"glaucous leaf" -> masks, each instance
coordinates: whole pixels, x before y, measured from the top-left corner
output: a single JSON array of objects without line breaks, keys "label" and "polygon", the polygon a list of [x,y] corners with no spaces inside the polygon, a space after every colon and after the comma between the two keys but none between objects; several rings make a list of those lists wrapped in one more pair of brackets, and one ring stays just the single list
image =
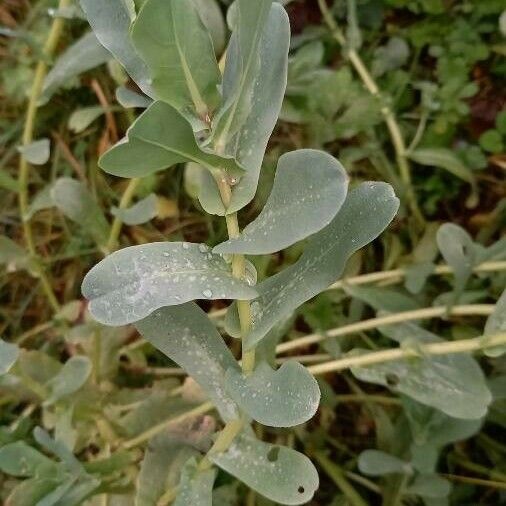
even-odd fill
[{"label": "glaucous leaf", "polygon": [[43,473],[44,470],[50,470],[56,468],[56,463],[23,441],[18,441],[7,445],[0,447],[0,470],[7,475],[19,477],[29,477]]},{"label": "glaucous leaf", "polygon": [[372,449],[363,451],[359,456],[358,461],[358,467],[361,472],[370,476],[382,476],[395,473],[404,474],[411,474],[412,470],[410,464],[395,456],[382,451]]},{"label": "glaucous leaf", "polygon": [[27,145],[18,146],[18,150],[26,161],[34,165],[44,165],[49,160],[50,154],[50,144],[49,139],[45,138],[34,141]]},{"label": "glaucous leaf", "polygon": [[57,90],[71,80],[79,75],[108,61],[111,57],[109,52],[102,46],[93,32],[87,32],[75,42],[57,59],[55,64],[45,78],[41,95],[41,103],[46,103]]},{"label": "glaucous leaf", "polygon": [[187,0],[146,0],[132,27],[131,35],[134,46],[148,66],[152,80],[152,86],[159,100],[166,102],[176,109],[192,123],[196,131],[206,129],[205,118],[218,104],[220,100],[218,89],[221,78],[211,38],[193,3]]},{"label": "glaucous leaf", "polygon": [[261,60],[258,58],[260,43],[263,33],[267,31],[267,21],[273,0],[259,0],[255,3],[248,0],[236,0],[235,7],[234,30],[227,51],[227,60],[224,73],[223,84],[223,104],[213,119],[213,131],[214,143],[219,151],[223,151],[228,143],[229,139],[242,127],[254,104],[253,92]]},{"label": "glaucous leaf", "polygon": [[181,474],[181,479],[178,490],[178,494],[174,502],[174,506],[212,506],[212,491],[217,472],[213,468],[202,471],[197,468],[197,462],[194,457],[186,463]]},{"label": "glaucous leaf", "polygon": [[[232,200],[227,212],[232,213],[238,211],[252,200],[256,192],[261,167],[268,141],[276,123],[281,109],[287,81],[288,53],[290,42],[290,25],[287,13],[279,4],[274,4],[268,16],[266,25],[259,43],[258,54],[254,57],[259,59],[259,64],[255,74],[255,81],[251,91],[251,103],[254,104],[240,129],[235,135],[230,137],[225,152],[235,158],[241,166],[245,168],[246,172],[232,189]],[[227,66],[229,74],[237,73],[236,82],[239,78],[242,66],[242,58],[240,54],[229,49],[227,53]],[[246,0],[241,3],[247,4],[251,3],[251,9],[254,4]],[[224,78],[227,79],[227,71]]]},{"label": "glaucous leaf", "polygon": [[20,482],[10,493],[6,499],[7,504],[11,506],[31,506],[35,504],[39,504],[54,488],[58,486],[59,481],[54,478],[44,478],[34,477]]},{"label": "glaucous leaf", "polygon": [[436,474],[419,474],[406,489],[407,494],[411,494],[431,498],[440,498],[447,497],[451,491],[451,484],[445,479]]},{"label": "glaucous leaf", "polygon": [[136,327],[146,340],[180,366],[199,384],[213,402],[224,419],[228,420],[237,416],[237,408],[226,388],[226,371],[238,369],[237,363],[220,335],[203,310],[193,303],[167,307],[158,310],[146,318],[136,323]]},{"label": "glaucous leaf", "polygon": [[109,225],[98,203],[82,182],[69,178],[59,178],[51,188],[51,195],[54,205],[68,218],[82,226],[96,241],[98,245],[105,245],[108,239],[109,233]]},{"label": "glaucous leaf", "polygon": [[229,158],[223,158],[201,150],[197,144],[191,126],[176,110],[166,103],[159,101],[153,103],[132,125],[128,130],[127,137],[121,140],[100,158],[99,163],[102,169],[113,175],[130,178],[135,177],[143,177],[182,162],[192,161],[200,164],[210,170],[217,168],[223,168],[234,174],[241,174],[243,170],[236,162]]},{"label": "glaucous leaf", "polygon": [[304,504],[311,500],[319,484],[318,474],[314,466],[306,456],[290,448],[269,444],[247,435],[241,433],[234,441],[227,451],[210,455],[210,459],[218,466],[232,475],[260,494],[275,502],[286,505],[295,505]]},{"label": "glaucous leaf", "polygon": [[111,212],[115,217],[119,217],[124,224],[129,225],[139,225],[147,222],[156,217],[158,213],[158,200],[156,194],[150,194],[130,207],[125,209],[118,208],[116,207],[112,208]]},{"label": "glaucous leaf", "polygon": [[468,207],[475,207],[478,201],[477,188],[476,179],[471,169],[465,165],[455,153],[448,148],[433,147],[431,148],[420,148],[410,152],[409,157],[414,161],[422,165],[441,168],[446,170],[462,180],[470,184],[471,188],[471,194],[466,203]]},{"label": "glaucous leaf", "polygon": [[192,0],[202,21],[209,32],[213,43],[215,53],[218,55],[222,54],[225,47],[226,37],[226,26],[223,14],[220,5],[217,0]]},{"label": "glaucous leaf", "polygon": [[214,254],[203,244],[198,244],[175,242],[157,242],[144,245],[130,247],[114,252],[90,270],[82,283],[82,293],[90,301],[89,310],[96,320],[107,325],[119,326],[135,322],[142,319],[161,307],[182,304],[194,299],[236,299],[247,300],[256,296],[256,290],[233,277],[229,266],[221,256]]},{"label": "glaucous leaf", "polygon": [[[506,332],[506,289],[505,289],[496,304],[493,313],[488,318],[485,325],[484,332],[484,336],[497,334],[502,332]],[[484,350],[484,352],[487,356],[494,357],[498,357],[506,353],[506,347],[497,347]]]},{"label": "glaucous leaf", "polygon": [[7,374],[16,361],[19,355],[19,349],[17,345],[6,342],[0,339],[0,375]]},{"label": "glaucous leaf", "polygon": [[93,123],[93,122],[106,112],[102,106],[89,106],[91,107],[80,108],[73,112],[69,119],[68,124],[69,129],[75,133],[81,133]]},{"label": "glaucous leaf", "polygon": [[330,223],[344,202],[348,187],[348,178],[344,169],[336,159],[324,152],[310,149],[302,149],[283,155],[279,160],[272,191],[259,216],[245,228],[238,238],[229,240],[215,247],[214,251],[218,253],[238,253],[254,255],[270,254],[281,250],[317,232]]},{"label": "glaucous leaf", "polygon": [[273,370],[265,361],[258,364],[253,373],[246,376],[236,368],[228,369],[225,380],[228,392],[235,401],[250,417],[264,425],[275,427],[292,427],[303,423],[311,419],[317,411],[320,398],[320,390],[317,382],[304,366],[294,361],[290,361],[283,364],[278,370]]},{"label": "glaucous leaf", "polygon": [[147,67],[135,50],[130,37],[130,27],[132,20],[132,13],[124,0],[109,0],[105,2],[101,0],[80,0],[80,4],[97,39],[121,64],[144,93],[151,97],[155,96],[150,84],[149,73]]},{"label": "glaucous leaf", "polygon": [[116,89],[116,98],[120,105],[125,108],[147,108],[153,103],[152,99],[142,94],[136,92],[130,89],[125,86],[121,86]]},{"label": "glaucous leaf", "polygon": [[[402,393],[424,404],[434,407],[455,418],[474,419],[482,418],[486,414],[488,405],[492,402],[491,394],[486,384],[485,377],[478,363],[470,355],[454,354],[435,356],[424,356],[422,351],[419,357],[399,360],[362,368],[358,367],[352,368],[352,373],[360,380],[383,385]],[[415,349],[418,344],[442,342],[441,338],[412,323],[405,323],[382,328],[381,332],[405,346],[411,346]]]},{"label": "glaucous leaf", "polygon": [[387,288],[345,285],[345,291],[352,297],[361,300],[378,311],[385,311],[394,313],[419,309],[421,306],[414,298],[399,290]]},{"label": "glaucous leaf", "polygon": [[[383,183],[366,182],[351,191],[337,215],[329,225],[314,236],[309,242],[301,258],[293,265],[259,284],[256,288],[260,296],[252,302],[253,323],[251,332],[246,338],[244,344],[246,349],[250,349],[256,345],[279,320],[292,313],[296,308],[322,291],[339,278],[349,257],[355,252],[376,238],[389,224],[397,212],[399,202],[390,185]],[[228,322],[227,326],[233,336],[238,326],[236,312],[233,306],[227,313]]]},{"label": "glaucous leaf", "polygon": [[46,405],[52,404],[63,398],[68,396],[74,393],[82,387],[90,376],[92,369],[92,365],[90,359],[85,356],[73,356],[65,363],[59,373],[50,380],[46,385],[49,391],[49,397],[45,402]]},{"label": "glaucous leaf", "polygon": [[25,216],[25,219],[30,219],[38,212],[42,210],[47,209],[54,207],[54,204],[51,193],[54,184],[50,184],[46,186],[36,194],[30,203],[28,210]]},{"label": "glaucous leaf", "polygon": [[220,195],[216,181],[210,172],[200,165],[193,162],[188,162],[185,167],[185,188],[188,194],[193,198],[197,198],[205,211],[209,214],[221,216],[225,216],[226,210]]}]

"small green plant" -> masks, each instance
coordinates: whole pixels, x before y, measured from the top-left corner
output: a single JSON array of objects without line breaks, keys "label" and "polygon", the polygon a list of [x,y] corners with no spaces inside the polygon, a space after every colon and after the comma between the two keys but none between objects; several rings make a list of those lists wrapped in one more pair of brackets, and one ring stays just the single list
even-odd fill
[{"label": "small green plant", "polygon": [[[237,0],[229,16],[233,28],[222,78],[210,36],[192,2],[185,0],[147,0],[137,15],[121,1],[82,0],[82,7],[97,37],[117,58],[152,102],[128,130],[127,136],[101,157],[100,166],[111,175],[134,178],[142,177],[182,162],[197,162],[202,168],[198,198],[205,211],[225,218],[229,239],[215,247],[185,242],[159,242],[126,248],[109,255],[86,275],[82,288],[93,317],[103,324],[117,326],[134,324],[142,336],[178,364],[200,385],[221,415],[224,425],[203,457],[189,459],[184,468],[179,486],[165,492],[159,505],[175,500],[177,505],[210,505],[216,465],[264,496],[281,504],[303,504],[310,500],[318,486],[318,473],[309,459],[293,449],[261,442],[250,428],[252,420],[271,427],[292,427],[310,420],[319,406],[320,390],[314,377],[300,364],[290,360],[276,370],[271,365],[279,333],[275,331],[301,305],[324,290],[341,275],[348,257],[378,236],[395,216],[399,203],[390,185],[366,181],[348,192],[348,177],[339,162],[324,152],[303,148],[280,157],[272,191],[259,216],[240,231],[237,213],[254,197],[266,146],[280,111],[286,85],[290,28],[284,7],[269,0]],[[300,260],[276,275],[257,284],[255,268],[245,257],[272,254],[310,237]],[[234,299],[226,314],[226,332],[241,340],[242,358],[238,365],[219,332],[195,300]]]}]

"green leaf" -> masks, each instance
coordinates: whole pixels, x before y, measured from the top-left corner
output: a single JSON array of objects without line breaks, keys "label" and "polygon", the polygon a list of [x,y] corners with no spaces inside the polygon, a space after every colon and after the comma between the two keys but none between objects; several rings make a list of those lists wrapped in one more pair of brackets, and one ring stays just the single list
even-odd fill
[{"label": "green leaf", "polygon": [[227,51],[227,59],[223,81],[223,105],[217,112],[213,120],[213,135],[217,149],[225,149],[229,140],[242,127],[252,108],[254,101],[253,92],[260,64],[259,51],[260,43],[264,30],[267,34],[266,25],[273,0],[259,0],[255,2],[248,0],[236,0],[235,7],[235,27]]},{"label": "green leaf", "polygon": [[74,393],[78,390],[85,384],[91,373],[92,369],[92,364],[88,357],[84,356],[74,356],[68,360],[58,374],[49,381],[47,385],[50,393],[49,398],[45,401],[45,405],[50,405]]},{"label": "green leaf", "polygon": [[57,464],[47,457],[22,441],[19,441],[6,445],[0,448],[0,470],[5,473],[11,476],[22,477],[30,477],[42,474],[46,474],[49,470],[54,470]]},{"label": "green leaf", "polygon": [[135,50],[130,38],[131,12],[124,0],[109,0],[105,2],[101,0],[80,0],[81,6],[98,40],[121,64],[144,93],[151,97],[155,96],[150,84],[149,73],[147,67]]},{"label": "green leaf", "polygon": [[227,241],[215,247],[213,251],[220,253],[238,253],[254,255],[269,254],[279,251],[317,232],[329,224],[335,216],[344,202],[348,187],[348,178],[344,169],[338,161],[324,152],[307,149],[286,153],[279,160],[272,191],[260,215],[244,229],[239,238]]},{"label": "green leaf", "polygon": [[372,72],[374,76],[380,76],[388,72],[401,67],[407,62],[410,54],[409,47],[406,41],[399,37],[393,37],[390,38],[386,44],[375,49],[374,54],[374,58],[372,66]]},{"label": "green leaf", "polygon": [[[492,399],[482,371],[477,362],[470,356],[458,354],[435,356],[425,356],[422,351],[420,356],[414,359],[404,359],[363,368],[355,367],[351,372],[360,380],[382,385],[404,394],[424,404],[434,407],[455,418],[478,419],[484,416]],[[441,338],[412,323],[406,323],[380,329],[383,334],[405,346],[416,348],[418,344],[442,342]]]},{"label": "green leaf", "polygon": [[466,166],[463,163],[454,152],[446,148],[441,148],[436,147],[432,148],[419,148],[409,153],[409,157],[414,161],[422,165],[438,167],[446,170],[462,180],[470,184],[471,188],[471,193],[466,203],[467,207],[475,207],[478,202],[477,185],[475,177],[472,171]]},{"label": "green leaf", "polygon": [[360,455],[358,459],[358,466],[360,471],[365,474],[372,476],[382,476],[390,474],[411,474],[412,472],[411,466],[406,462],[393,455],[377,450],[365,450]]},{"label": "green leaf", "polygon": [[94,239],[98,245],[106,245],[109,234],[109,226],[98,203],[83,183],[69,178],[61,178],[56,181],[51,190],[51,196],[55,206],[68,218],[82,226]]},{"label": "green leaf", "polygon": [[310,501],[318,487],[319,483],[317,471],[309,459],[304,455],[290,448],[264,443],[251,436],[243,434],[236,438],[227,451],[210,455],[210,459],[218,466],[232,475],[260,494],[273,501],[281,504],[290,505],[304,504]]},{"label": "green leaf", "polygon": [[6,265],[7,271],[12,272],[21,269],[26,268],[29,259],[27,254],[23,248],[6,236],[0,236],[0,265]]},{"label": "green leaf", "polygon": [[6,342],[0,339],[0,375],[7,374],[16,361],[19,355],[19,349],[17,345]]},{"label": "green leaf", "polygon": [[497,130],[492,129],[485,132],[479,137],[479,143],[483,150],[494,154],[498,154],[504,151],[504,146],[503,141],[501,133]]},{"label": "green leaf", "polygon": [[46,103],[56,91],[74,78],[87,71],[105,63],[111,58],[110,53],[102,46],[93,32],[87,32],[70,46],[65,51],[56,61],[53,67],[45,78],[41,95],[40,103]]},{"label": "green leaf", "polygon": [[417,476],[413,482],[409,486],[406,491],[407,493],[424,497],[433,498],[440,498],[447,497],[451,491],[451,484],[445,479],[435,474],[422,474]]},{"label": "green leaf", "polygon": [[34,504],[39,505],[41,501],[59,485],[59,481],[57,479],[47,478],[37,478],[39,477],[21,481],[12,491],[6,499],[6,503],[10,506],[33,506]]},{"label": "green leaf", "polygon": [[[259,284],[256,288],[260,296],[252,302],[253,320],[252,331],[246,338],[244,343],[246,350],[254,347],[279,320],[292,313],[296,308],[322,291],[338,279],[342,273],[349,256],[376,238],[388,225],[396,214],[399,202],[389,184],[368,182],[363,184],[351,191],[339,212],[332,222],[310,240],[301,258],[293,265]],[[232,336],[237,332],[236,313],[231,309],[227,315],[229,319],[227,326]]]},{"label": "green leaf", "polygon": [[51,192],[53,188],[53,184],[49,184],[36,194],[30,204],[27,212],[24,219],[31,219],[37,212],[54,207],[54,203],[52,197]]},{"label": "green leaf", "polygon": [[19,186],[18,181],[11,176],[8,172],[0,168],[0,188],[2,188],[14,193],[17,193],[19,190]]},{"label": "green leaf", "polygon": [[138,225],[146,223],[157,216],[158,212],[158,197],[154,194],[150,194],[129,208],[125,209],[114,207],[111,212],[115,217],[119,217],[124,224],[128,225]]},{"label": "green leaf", "polygon": [[398,312],[414,310],[420,308],[420,304],[413,298],[399,290],[386,288],[368,287],[345,285],[345,290],[349,295],[366,303],[378,311],[385,311],[394,313]]},{"label": "green leaf", "polygon": [[[497,334],[502,332],[506,332],[506,288],[496,303],[493,313],[488,318],[485,325],[484,332],[484,336]],[[485,354],[490,357],[498,357],[506,353],[506,346],[501,347],[497,347],[484,350]]]},{"label": "green leaf", "polygon": [[[290,26],[288,16],[284,9],[278,4],[274,4],[270,11],[265,29],[261,37],[257,57],[260,62],[255,74],[255,81],[251,91],[251,103],[254,104],[242,126],[235,135],[231,137],[225,151],[229,155],[234,156],[240,165],[245,168],[246,172],[232,189],[232,198],[227,213],[237,212],[252,200],[256,192],[261,167],[268,141],[277,121],[281,108],[287,81],[288,53],[290,41]],[[240,73],[241,65],[241,55],[229,50],[227,54],[227,68],[230,68],[230,74],[236,72]],[[246,0],[244,3],[254,7],[255,3]]]},{"label": "green leaf", "polygon": [[202,471],[197,468],[197,462],[194,457],[186,463],[183,469],[177,496],[173,506],[212,506],[212,494],[213,486],[216,476],[216,470],[211,468],[207,470]]},{"label": "green leaf", "polygon": [[225,22],[221,8],[217,0],[192,0],[202,21],[211,35],[215,53],[218,55],[222,54],[225,47],[227,31]]},{"label": "green leaf", "polygon": [[[142,462],[137,484],[136,506],[156,506],[158,501],[166,490],[175,487],[180,483],[181,471],[186,462],[192,457],[200,456],[198,449],[202,444],[202,439],[209,436],[207,429],[213,426],[204,426],[203,435],[201,426],[197,431],[184,429],[172,428],[152,438],[149,443]],[[194,504],[190,502],[186,504]]]},{"label": "green leaf", "polygon": [[73,112],[69,119],[68,125],[69,129],[75,133],[80,133],[84,131],[89,126],[98,118],[106,112],[102,106],[92,106],[90,107],[82,108],[77,110]]},{"label": "green leaf", "polygon": [[300,364],[294,361],[289,361],[281,366],[278,370],[274,370],[265,362],[259,363],[253,373],[246,376],[236,368],[228,369],[225,380],[229,394],[245,412],[255,420],[265,425],[275,427],[292,427],[303,423],[311,419],[317,411],[320,398],[320,392],[318,384],[312,375]]},{"label": "green leaf", "polygon": [[127,108],[146,108],[150,106],[153,102],[153,100],[146,96],[131,90],[125,86],[121,86],[116,89],[116,98],[122,107]]},{"label": "green leaf", "polygon": [[48,138],[42,138],[44,139],[37,140],[27,145],[18,146],[18,150],[26,161],[34,165],[44,165],[49,160],[50,154],[50,143]]},{"label": "green leaf", "polygon": [[210,35],[201,20],[192,1],[185,0],[147,0],[132,27],[132,40],[135,47],[149,68],[153,87],[159,100],[166,102],[176,109],[192,123],[196,131],[205,129],[205,118],[218,104],[220,100],[218,89],[221,78]]},{"label": "green leaf", "polygon": [[205,211],[209,214],[221,216],[225,216],[226,211],[220,195],[217,183],[210,172],[200,165],[193,162],[186,163],[184,176],[185,184],[185,188],[188,194],[193,198],[197,198]]},{"label": "green leaf", "polygon": [[102,169],[113,175],[130,178],[137,177],[143,177],[179,163],[191,161],[198,163],[210,170],[217,168],[223,168],[235,174],[239,174],[244,171],[236,162],[228,158],[219,157],[201,150],[198,146],[191,127],[188,123],[176,110],[166,103],[159,101],[154,103],[132,124],[127,133],[127,137],[123,139],[102,156],[98,163]]},{"label": "green leaf", "polygon": [[182,304],[194,299],[240,299],[247,300],[256,296],[255,290],[232,276],[229,266],[221,256],[213,254],[205,245],[175,242],[159,242],[125,248],[110,255],[94,267],[84,278],[82,289],[83,295],[90,301],[89,310],[96,320],[107,325],[119,326],[135,322],[142,319],[161,307]]},{"label": "green leaf", "polygon": [[189,303],[173,307],[160,309],[146,318],[136,323],[136,327],[145,339],[185,370],[202,388],[213,402],[225,420],[231,419],[237,416],[237,409],[233,400],[227,392],[225,374],[227,370],[237,369],[237,363],[220,335],[203,310],[193,303]]}]

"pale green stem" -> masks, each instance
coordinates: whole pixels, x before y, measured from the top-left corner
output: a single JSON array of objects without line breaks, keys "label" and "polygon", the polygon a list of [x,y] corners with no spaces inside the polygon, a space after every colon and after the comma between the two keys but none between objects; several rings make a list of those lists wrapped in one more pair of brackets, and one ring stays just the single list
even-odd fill
[{"label": "pale green stem", "polygon": [[[405,188],[408,202],[415,218],[423,225],[425,220],[418,206],[412,184],[411,177],[411,171],[407,152],[405,142],[398,123],[392,110],[388,105],[383,104],[381,108],[381,113],[388,128],[395,151],[400,175]],[[349,47],[346,39],[343,33],[339,28],[326,3],[326,0],[317,0],[325,22],[331,31],[336,41],[342,46],[345,51],[347,56],[369,92],[375,97],[381,100],[381,94],[378,86],[357,52],[351,47]]]},{"label": "pale green stem", "polygon": [[[65,20],[57,16],[53,22],[49,34],[42,51],[42,57],[36,67],[28,103],[21,145],[26,146],[33,142],[35,123],[37,115],[39,101],[45,77],[48,70],[48,64],[55,50],[61,35]],[[30,165],[23,155],[20,155],[18,178],[19,193],[18,197],[20,213],[23,226],[24,237],[30,256],[34,259],[37,266],[37,273],[46,296],[54,312],[58,311],[60,307],[49,278],[44,268],[39,261],[30,221],[27,216],[29,205],[29,192],[28,187],[30,171]],[[58,8],[63,9],[71,4],[71,0],[60,0]]]},{"label": "pale green stem", "polygon": [[481,336],[476,338],[445,342],[432,343],[424,345],[419,344],[416,348],[398,348],[368,353],[363,355],[348,357],[308,367],[308,370],[315,375],[341,371],[355,367],[366,367],[372,365],[406,359],[411,358],[418,358],[426,356],[433,356],[453,354],[466,353],[488,349],[505,345],[506,343],[506,332],[492,336]]}]

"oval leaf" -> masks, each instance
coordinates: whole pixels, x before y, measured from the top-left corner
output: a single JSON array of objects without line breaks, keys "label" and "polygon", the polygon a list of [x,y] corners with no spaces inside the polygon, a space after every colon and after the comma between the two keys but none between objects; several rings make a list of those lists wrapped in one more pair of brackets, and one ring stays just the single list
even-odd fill
[{"label": "oval leaf", "polygon": [[[148,0],[143,6],[132,28],[132,40],[138,52],[148,66],[152,80],[152,85],[159,99],[166,102],[186,116],[193,124],[193,119],[202,124],[198,130],[205,128],[204,117],[217,106],[220,100],[218,89],[221,78],[210,35],[201,20],[192,2],[187,0]],[[188,115],[189,110],[193,113]]]},{"label": "oval leaf", "polygon": [[379,450],[365,450],[360,455],[358,461],[358,467],[361,472],[370,476],[382,476],[394,473],[405,474],[411,474],[412,470],[410,464],[394,456]]},{"label": "oval leaf", "polygon": [[186,463],[182,471],[180,484],[179,485],[178,494],[173,506],[212,506],[212,492],[213,486],[216,476],[216,469],[210,469],[202,471],[197,468],[197,463],[195,457]]},{"label": "oval leaf", "polygon": [[230,240],[215,247],[214,251],[218,253],[238,253],[254,255],[269,254],[279,251],[317,232],[330,223],[337,213],[345,200],[348,186],[348,180],[345,170],[335,158],[321,151],[305,149],[285,154],[279,160],[272,191],[260,215],[246,227],[239,238]]},{"label": "oval leaf", "polygon": [[102,156],[99,162],[100,167],[107,172],[117,176],[130,178],[137,177],[143,177],[171,166],[178,163],[192,161],[200,164],[209,169],[222,168],[238,175],[244,171],[236,162],[228,158],[224,158],[202,151],[197,144],[191,126],[176,110],[166,103],[158,101],[153,103],[133,124],[127,132],[127,137],[123,139]]},{"label": "oval leaf", "polygon": [[237,363],[220,335],[203,310],[193,303],[159,309],[148,317],[136,323],[136,327],[145,339],[185,370],[201,387],[213,402],[225,420],[237,417],[237,407],[225,387],[225,374],[227,370],[238,369]]},{"label": "oval leaf", "polygon": [[27,145],[19,146],[18,150],[26,161],[34,165],[44,165],[49,160],[50,154],[50,144],[49,139],[45,138],[43,139],[37,140]]},{"label": "oval leaf", "polygon": [[155,194],[151,194],[139,201],[129,208],[125,209],[114,207],[111,212],[115,216],[120,218],[122,222],[128,225],[139,225],[147,222],[156,217],[158,213],[158,200]]},{"label": "oval leaf", "polygon": [[305,367],[294,361],[289,361],[281,366],[278,370],[274,370],[265,362],[259,364],[253,373],[246,376],[240,371],[234,368],[227,371],[226,379],[227,389],[231,396],[244,411],[255,420],[265,425],[275,427],[292,427],[303,423],[311,419],[318,409],[320,394],[318,383]]},{"label": "oval leaf", "polygon": [[214,254],[204,245],[174,242],[159,242],[145,245],[129,247],[113,253],[94,267],[85,277],[82,287],[83,295],[90,301],[89,310],[97,321],[109,325],[125,325],[140,320],[161,307],[181,304],[194,299],[252,299],[256,294],[255,290],[232,276],[229,266],[221,256]]},{"label": "oval leaf", "polygon": [[304,504],[311,500],[319,484],[318,474],[314,466],[306,456],[290,448],[272,445],[243,434],[235,440],[226,452],[210,455],[210,459],[218,466],[243,482],[255,491],[273,501],[286,505],[295,505]]},{"label": "oval leaf", "polygon": [[[331,223],[310,240],[301,258],[292,266],[256,286],[260,296],[252,303],[253,321],[252,330],[245,340],[245,349],[250,349],[256,345],[278,321],[290,314],[299,306],[325,289],[339,278],[349,257],[356,251],[375,239],[389,224],[397,212],[399,202],[390,185],[383,183],[369,183],[362,184],[350,192],[340,211]],[[237,332],[237,323],[236,312],[233,307],[227,314],[228,319],[227,330],[234,336]]]},{"label": "oval leaf", "polygon": [[85,383],[91,374],[92,366],[91,362],[87,356],[74,356],[69,359],[57,375],[50,380],[47,384],[50,394],[49,398],[45,401],[45,405],[51,404],[79,390]]}]

